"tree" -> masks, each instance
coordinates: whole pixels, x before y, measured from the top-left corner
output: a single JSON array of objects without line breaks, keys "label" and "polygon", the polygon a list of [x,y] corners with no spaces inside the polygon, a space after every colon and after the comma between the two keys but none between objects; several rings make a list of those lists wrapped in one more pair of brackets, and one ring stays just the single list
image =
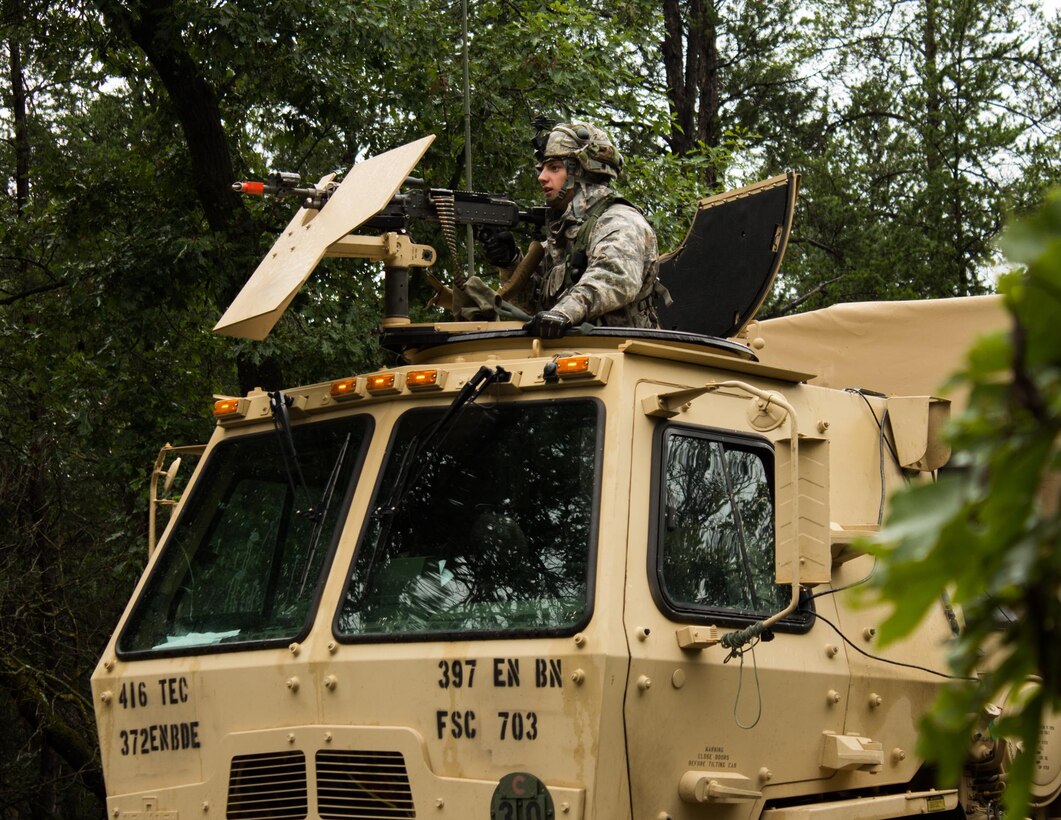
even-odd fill
[{"label": "tree", "polygon": [[984,337],[973,347],[956,381],[972,388],[967,411],[955,421],[950,435],[956,468],[935,483],[913,487],[897,495],[883,533],[876,587],[895,607],[880,629],[882,643],[910,634],[944,590],[962,610],[964,625],[951,654],[952,669],[965,678],[980,675],[975,684],[956,684],[944,691],[924,722],[923,751],[940,762],[943,778],[956,781],[975,728],[990,702],[1005,708],[992,733],[1017,739],[1024,750],[1012,764],[1005,796],[1009,814],[1025,817],[1043,716],[1061,708],[1061,650],[1055,636],[1061,617],[1061,565],[1058,558],[1061,527],[1061,342],[1055,325],[1061,308],[1061,190],[1055,190],[1042,209],[1009,228],[1002,246],[1008,258],[1026,269],[1006,276],[999,285],[1014,324],[1008,333]]},{"label": "tree", "polygon": [[[663,34],[660,52],[666,84],[665,92],[671,116],[670,128],[665,140],[672,154],[682,156],[717,151],[729,143],[739,143],[761,155],[764,145],[784,144],[788,138],[787,132],[802,120],[814,94],[801,74],[796,4],[788,1],[766,5],[746,2],[726,3],[715,0],[662,0]],[[727,162],[704,165],[702,180],[706,195],[721,182]]]},{"label": "tree", "polygon": [[781,288],[770,305],[773,312],[821,306],[834,301],[960,296],[985,292],[990,287],[983,271],[997,261],[991,244],[1008,209],[1025,209],[1039,200],[1046,185],[1059,180],[1056,160],[1061,132],[1061,66],[1056,29],[1035,5],[984,0],[895,0],[885,3],[826,2],[818,6],[815,30],[827,49],[821,61],[821,80],[827,93],[816,130],[788,144],[786,159],[804,171],[804,194],[793,250]]}]

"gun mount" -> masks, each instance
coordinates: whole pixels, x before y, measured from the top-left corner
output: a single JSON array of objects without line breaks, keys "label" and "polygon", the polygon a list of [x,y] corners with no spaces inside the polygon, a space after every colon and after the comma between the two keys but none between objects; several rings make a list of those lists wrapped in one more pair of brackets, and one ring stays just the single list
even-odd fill
[{"label": "gun mount", "polygon": [[[320,261],[327,257],[359,258],[383,262],[385,279],[384,328],[408,324],[408,268],[430,268],[438,257],[433,247],[412,243],[407,234],[411,223],[419,221],[439,222],[452,254],[456,257],[456,226],[468,224],[480,229],[510,229],[526,223],[541,231],[549,210],[544,206],[523,208],[504,195],[420,187],[398,194],[400,184],[423,185],[422,181],[408,175],[434,139],[433,134],[353,166],[339,185],[331,173],[311,187],[302,187],[299,174],[275,171],[265,182],[233,182],[235,191],[254,196],[302,197],[302,206],[213,330],[258,341],[265,338]],[[429,274],[428,279],[444,306],[451,296],[450,290]],[[386,232],[381,236],[356,236],[352,232],[362,227]]]}]

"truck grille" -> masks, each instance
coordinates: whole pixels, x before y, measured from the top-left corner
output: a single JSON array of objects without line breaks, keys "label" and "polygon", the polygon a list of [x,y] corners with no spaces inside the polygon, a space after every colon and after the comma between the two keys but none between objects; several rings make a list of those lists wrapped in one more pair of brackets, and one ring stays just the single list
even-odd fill
[{"label": "truck grille", "polygon": [[305,754],[300,751],[261,754],[245,755],[234,757],[231,764],[226,817],[230,820],[306,820],[308,809]]},{"label": "truck grille", "polygon": [[416,814],[404,758],[399,751],[318,751],[316,757],[318,808],[321,820],[389,820],[393,818],[415,818]]}]

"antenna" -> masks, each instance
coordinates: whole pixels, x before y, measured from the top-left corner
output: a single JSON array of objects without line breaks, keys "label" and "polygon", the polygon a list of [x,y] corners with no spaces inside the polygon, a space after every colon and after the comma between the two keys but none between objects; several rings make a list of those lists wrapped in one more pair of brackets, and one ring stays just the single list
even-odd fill
[{"label": "antenna", "polygon": [[[468,190],[473,192],[471,133],[470,94],[468,39],[468,0],[462,0],[462,51],[463,73],[463,96],[465,128],[465,182]],[[474,275],[474,237],[472,225],[468,224],[466,239],[468,274],[469,278]]]}]

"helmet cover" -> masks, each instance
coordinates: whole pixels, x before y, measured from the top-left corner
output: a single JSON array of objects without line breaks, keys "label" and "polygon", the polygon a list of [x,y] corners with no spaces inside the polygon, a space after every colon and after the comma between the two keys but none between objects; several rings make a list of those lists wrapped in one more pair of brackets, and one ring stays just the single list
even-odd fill
[{"label": "helmet cover", "polygon": [[576,176],[587,177],[591,180],[601,177],[616,178],[622,170],[623,158],[606,133],[595,126],[585,123],[562,123],[553,127],[548,136],[543,153],[543,159],[573,159],[577,164],[575,171]]}]

